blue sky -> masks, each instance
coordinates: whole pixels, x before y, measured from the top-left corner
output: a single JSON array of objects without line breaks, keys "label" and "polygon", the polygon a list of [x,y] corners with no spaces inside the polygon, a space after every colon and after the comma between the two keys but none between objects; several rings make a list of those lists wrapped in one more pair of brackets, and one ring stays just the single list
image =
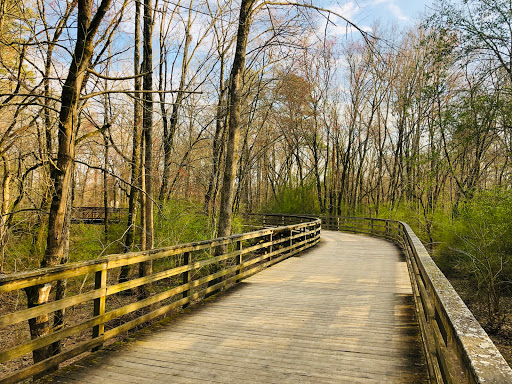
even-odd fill
[{"label": "blue sky", "polygon": [[369,27],[378,21],[382,24],[396,23],[397,25],[406,27],[414,25],[421,15],[427,9],[432,8],[433,0],[322,0],[318,2],[324,7],[340,13],[361,27]]}]

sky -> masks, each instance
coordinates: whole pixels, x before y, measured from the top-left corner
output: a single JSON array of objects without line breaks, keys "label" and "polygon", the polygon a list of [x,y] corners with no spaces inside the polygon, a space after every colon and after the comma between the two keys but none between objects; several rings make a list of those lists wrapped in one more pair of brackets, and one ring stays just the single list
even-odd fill
[{"label": "sky", "polygon": [[321,6],[334,11],[346,17],[360,27],[368,29],[378,21],[382,24],[387,25],[391,23],[404,27],[413,26],[419,19],[421,14],[432,8],[433,0],[320,0]]}]

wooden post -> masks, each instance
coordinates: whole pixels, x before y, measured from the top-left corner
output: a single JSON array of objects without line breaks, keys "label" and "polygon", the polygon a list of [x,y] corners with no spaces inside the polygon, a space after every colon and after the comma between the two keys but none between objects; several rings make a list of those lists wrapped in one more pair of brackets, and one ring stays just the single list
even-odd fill
[{"label": "wooden post", "polygon": [[[269,240],[271,244],[270,245],[268,248],[268,252],[269,254],[273,252],[273,247],[272,243],[273,239],[273,236],[272,231],[269,236]],[[272,260],[272,256],[271,257],[270,255],[269,260]]]},{"label": "wooden post", "polygon": [[[182,274],[182,285],[190,283],[191,275],[191,271],[189,270]],[[191,257],[190,252],[185,252],[183,255],[183,265],[189,265],[191,261]],[[182,293],[182,298],[187,298],[190,294],[190,288],[186,290]],[[188,307],[190,303],[186,303],[181,307],[184,309]]]},{"label": "wooden post", "polygon": [[[100,297],[94,300],[94,304],[93,315],[94,317],[102,315],[105,313],[106,294],[107,272],[107,263],[104,263],[101,270],[97,271],[95,274],[95,289],[102,289],[104,293]],[[93,339],[100,336],[104,334],[104,324],[103,322],[98,325],[94,326],[92,336]],[[93,349],[93,352],[101,348],[101,344]]]},{"label": "wooden post", "polygon": [[240,251],[240,254],[236,256],[235,261],[235,262],[238,267],[236,271],[236,275],[239,277],[235,281],[238,282],[240,281],[241,269],[242,268],[241,265],[243,261],[242,248],[242,241],[240,240],[236,242],[236,247],[237,251]]}]

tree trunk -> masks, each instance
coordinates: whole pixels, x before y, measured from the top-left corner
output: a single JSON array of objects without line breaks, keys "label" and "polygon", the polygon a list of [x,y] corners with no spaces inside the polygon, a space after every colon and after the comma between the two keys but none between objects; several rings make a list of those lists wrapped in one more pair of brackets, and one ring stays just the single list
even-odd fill
[{"label": "tree trunk", "polygon": [[[141,119],[141,111],[140,92],[141,88],[140,67],[140,12],[141,4],[137,1],[135,4],[135,20],[134,43],[134,74],[135,78],[134,83],[134,110],[133,133],[132,147],[131,168],[131,184],[129,196],[129,200],[127,224],[127,229],[124,246],[125,252],[132,252],[135,239],[135,227],[138,197],[138,189],[141,185],[141,163],[140,159],[141,155],[142,130]],[[119,277],[119,283],[127,281],[130,270],[130,265],[122,266]]]},{"label": "tree trunk", "polygon": [[[143,71],[144,75],[143,80],[143,90],[145,91],[143,97],[143,122],[144,144],[144,180],[146,199],[145,197],[144,216],[144,230],[145,236],[144,249],[149,250],[153,248],[153,211],[152,188],[152,164],[153,160],[152,155],[153,151],[152,140],[153,110],[153,96],[151,92],[153,87],[152,80],[152,56],[153,4],[152,0],[144,0],[143,37],[144,41],[143,48]],[[152,271],[152,261],[147,261],[140,264],[139,269],[139,277],[151,275]],[[139,298],[147,297],[149,294],[147,285],[141,287]]]},{"label": "tree trunk", "polygon": [[180,80],[179,86],[175,101],[173,103],[171,116],[169,122],[169,126],[167,129],[167,123],[165,105],[163,102],[165,98],[164,93],[160,93],[161,108],[164,119],[164,166],[161,186],[159,196],[159,201],[163,201],[169,197],[169,183],[171,167],[171,158],[175,134],[177,129],[179,117],[179,113],[184,97],[185,84],[189,61],[188,52],[192,37],[190,32],[192,20],[191,12],[192,6],[192,0],[189,6],[190,7],[187,25],[185,32],[185,39]]},{"label": "tree trunk", "polygon": [[[101,22],[110,5],[111,0],[102,0],[95,15],[91,20],[94,1],[90,0],[78,0],[77,37],[74,52],[67,77],[62,90],[58,129],[58,151],[56,164],[52,163],[50,175],[54,188],[50,209],[46,250],[41,263],[41,268],[59,265],[62,260],[67,258],[69,233],[68,217],[71,213],[68,208],[72,181],[73,162],[75,151],[75,138],[78,116],[78,104],[85,74],[93,53],[94,45],[94,38]],[[51,284],[45,284],[32,287],[26,290],[28,307],[34,307],[46,303],[49,299],[51,288]],[[47,315],[37,317],[29,320],[30,331],[32,339],[47,335],[51,332]],[[34,362],[38,362],[51,356],[52,348],[49,346],[33,351]]]},{"label": "tree trunk", "polygon": [[[109,218],[108,211],[108,171],[109,145],[109,141],[107,136],[108,132],[104,132],[103,136],[104,142],[104,158],[103,181],[103,197],[104,219],[104,238],[105,244],[108,244],[108,230],[109,226],[108,222]],[[108,94],[104,94],[104,125],[108,124],[108,109],[109,101]],[[105,79],[105,89],[107,89],[107,82]]]},{"label": "tree trunk", "polygon": [[7,241],[8,236],[8,232],[7,213],[9,209],[10,199],[10,186],[12,178],[12,175],[9,169],[8,163],[5,157],[3,157],[2,162],[4,166],[4,172],[2,182],[2,200],[0,212],[0,273],[3,273],[3,269],[5,254],[5,249]]},{"label": "tree trunk", "polygon": [[208,187],[204,200],[204,211],[206,215],[210,214],[214,215],[216,199],[218,181],[220,173],[222,157],[224,150],[223,139],[225,130],[225,126],[224,122],[227,108],[225,101],[225,96],[226,88],[224,85],[224,77],[225,59],[223,54],[221,52],[220,59],[219,97],[217,105],[216,118],[216,128],[213,142],[212,155],[213,164],[212,165],[212,171],[210,175]]},{"label": "tree trunk", "polygon": [[239,155],[238,150],[240,131],[240,123],[243,74],[245,67],[246,49],[251,21],[251,10],[255,0],[242,0],[241,4],[235,54],[231,72],[231,85],[229,93],[229,106],[230,104],[228,127],[228,138],[226,152],[226,159],[221,193],[220,214],[218,226],[218,236],[222,238],[231,234],[232,211],[237,164]]},{"label": "tree trunk", "polygon": [[[243,71],[245,67],[246,49],[251,20],[251,10],[255,0],[242,0],[241,4],[235,54],[232,67],[230,80],[231,84],[229,92],[229,103],[228,138],[226,146],[226,154],[224,172],[222,183],[221,192],[220,212],[217,233],[217,237],[225,237],[231,235],[231,225],[232,219],[236,172],[239,155],[238,151],[240,132],[240,123]],[[219,255],[227,252],[227,245],[216,247],[215,254]],[[220,277],[209,282],[208,286],[212,286],[220,282]]]}]

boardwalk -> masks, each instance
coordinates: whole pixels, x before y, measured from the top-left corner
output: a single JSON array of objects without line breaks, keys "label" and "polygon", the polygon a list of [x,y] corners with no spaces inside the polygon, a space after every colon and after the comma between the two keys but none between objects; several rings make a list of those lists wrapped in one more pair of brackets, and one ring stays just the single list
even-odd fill
[{"label": "boardwalk", "polygon": [[420,336],[414,317],[414,308],[406,265],[397,248],[386,241],[364,236],[322,231],[322,242],[314,249],[276,265],[242,282],[239,287],[189,311],[168,325],[131,343],[116,351],[103,354],[85,367],[58,374],[53,382],[68,383],[288,383],[425,383],[427,375],[422,355]]}]

